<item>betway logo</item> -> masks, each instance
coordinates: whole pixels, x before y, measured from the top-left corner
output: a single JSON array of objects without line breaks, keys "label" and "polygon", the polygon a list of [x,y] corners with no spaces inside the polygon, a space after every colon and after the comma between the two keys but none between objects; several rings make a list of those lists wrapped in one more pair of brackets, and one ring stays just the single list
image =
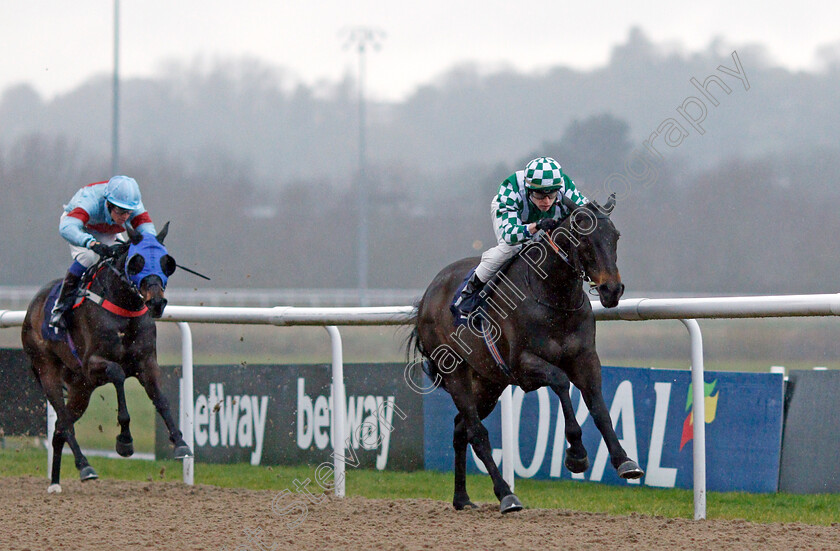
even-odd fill
[{"label": "betway logo", "polygon": [[195,418],[195,442],[197,446],[215,446],[253,448],[250,459],[251,465],[259,465],[263,448],[267,407],[269,398],[267,395],[253,395],[225,396],[223,383],[210,383],[208,395],[200,394],[196,399],[194,412]]},{"label": "betway logo", "polygon": [[[396,407],[394,396],[361,395],[363,396],[347,396],[347,414],[345,418],[345,432],[347,436],[346,447],[352,450],[360,448],[370,450],[380,449],[376,459],[376,468],[382,470],[386,467],[394,412],[396,408],[401,418],[405,420],[405,415]],[[320,395],[313,398],[305,393],[305,378],[297,378],[297,446],[302,449],[308,449],[314,444],[319,449],[323,450],[332,444],[334,437],[331,421],[332,417],[333,397]]]}]

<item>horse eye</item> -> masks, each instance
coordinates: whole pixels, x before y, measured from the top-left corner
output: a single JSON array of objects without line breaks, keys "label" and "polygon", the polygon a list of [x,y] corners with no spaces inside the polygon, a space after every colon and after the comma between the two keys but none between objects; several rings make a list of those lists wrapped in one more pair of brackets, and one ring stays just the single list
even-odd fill
[{"label": "horse eye", "polygon": [[166,255],[162,257],[160,262],[163,273],[168,277],[172,275],[176,269],[176,263],[173,257]]},{"label": "horse eye", "polygon": [[127,272],[131,275],[135,275],[141,272],[145,264],[145,258],[138,254],[136,254],[129,259],[127,267]]}]

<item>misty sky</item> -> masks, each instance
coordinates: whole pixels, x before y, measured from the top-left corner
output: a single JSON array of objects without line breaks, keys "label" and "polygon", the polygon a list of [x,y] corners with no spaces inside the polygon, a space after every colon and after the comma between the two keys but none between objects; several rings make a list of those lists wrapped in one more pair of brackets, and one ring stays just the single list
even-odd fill
[{"label": "misty sky", "polygon": [[[516,2],[489,0],[403,2],[328,0],[243,0],[235,3],[228,0],[120,0],[121,28],[121,76],[128,77],[156,75],[167,61],[185,62],[252,57],[290,71],[281,77],[288,86],[300,81],[309,85],[337,80],[347,73],[357,74],[357,55],[343,45],[342,30],[363,24],[386,32],[381,49],[368,57],[367,88],[370,95],[383,100],[400,100],[420,85],[434,83],[434,78],[455,64],[474,60],[490,70],[505,66],[530,72],[557,65],[588,69],[606,63],[613,46],[626,40],[630,27],[639,26],[654,43],[689,52],[705,48],[713,38],[720,37],[728,48],[758,43],[766,47],[771,60],[790,69],[819,70],[818,49],[828,46],[840,53],[840,3],[833,0],[801,0],[795,3],[725,0],[684,3],[662,0],[621,2],[613,0],[592,3],[527,0]],[[0,63],[0,91],[15,83],[28,82],[47,98],[66,92],[95,75],[108,75],[113,69],[113,0],[69,2],[65,0],[1,0],[0,5],[0,34],[4,38]]]}]

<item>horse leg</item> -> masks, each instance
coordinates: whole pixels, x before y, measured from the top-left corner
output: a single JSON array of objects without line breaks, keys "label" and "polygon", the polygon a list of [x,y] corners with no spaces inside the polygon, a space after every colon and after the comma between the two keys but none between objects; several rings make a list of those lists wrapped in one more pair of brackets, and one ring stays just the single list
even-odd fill
[{"label": "horse leg", "polygon": [[[484,465],[493,481],[494,493],[500,501],[500,512],[505,513],[522,510],[522,504],[503,478],[492,456],[492,450],[489,439],[489,433],[481,421],[476,404],[476,398],[469,381],[458,380],[451,378],[446,384],[464,423],[467,439]],[[464,455],[466,450],[464,446]]]},{"label": "horse leg", "polygon": [[88,402],[82,395],[76,394],[71,390],[68,397],[68,402],[65,406],[62,388],[63,386],[59,378],[48,378],[41,377],[40,381],[48,400],[56,413],[55,429],[52,442],[53,452],[53,458],[51,468],[51,483],[48,489],[48,493],[61,493],[60,472],[62,455],[64,444],[67,443],[73,453],[75,466],[80,471],[80,478],[83,482],[98,478],[97,474],[83,454],[75,437],[73,424],[82,414],[74,415],[81,408],[83,412]]},{"label": "horse leg", "polygon": [[54,388],[53,383],[42,379],[41,384],[46,394],[48,400],[56,414],[56,418],[51,445],[53,449],[53,455],[51,467],[50,485],[48,488],[48,493],[61,493],[60,478],[61,462],[64,445],[66,441],[63,428],[65,425],[58,413],[64,406],[64,400],[60,382],[58,382],[58,387]]},{"label": "horse leg", "polygon": [[533,353],[525,351],[520,358],[520,367],[526,372],[537,375],[539,381],[547,382],[559,399],[564,417],[566,439],[570,447],[566,450],[564,464],[572,473],[586,472],[590,465],[586,450],[582,442],[582,430],[576,419],[570,396],[570,381],[567,375],[558,367]]},{"label": "horse leg", "polygon": [[115,449],[120,456],[125,457],[129,457],[134,454],[133,439],[130,432],[130,416],[128,410],[125,396],[124,385],[126,377],[124,371],[120,365],[114,362],[106,362],[105,372],[108,379],[114,386],[116,391],[118,410],[118,422],[121,428],[121,432],[116,439]]},{"label": "horse leg", "polygon": [[[87,408],[94,388],[89,385],[77,385],[69,387],[66,408],[70,418],[73,443],[70,444],[72,450],[74,445],[79,449],[79,454],[81,454],[80,448],[76,442],[75,438],[74,427],[75,422],[79,420]],[[99,475],[87,463],[86,458],[82,455],[85,465],[80,467],[77,460],[76,465],[80,472],[80,477],[83,482],[88,480],[97,479]]]},{"label": "horse leg", "polygon": [[559,399],[565,422],[565,435],[569,446],[566,450],[564,464],[571,473],[582,473],[589,469],[590,465],[586,450],[582,442],[582,429],[577,421],[570,397],[570,381],[561,371],[561,376],[558,381],[550,386]]},{"label": "horse leg", "polygon": [[628,458],[626,452],[620,444],[612,423],[601,389],[600,362],[597,355],[594,351],[582,358],[575,364],[573,382],[578,387],[594,421],[606,444],[609,452],[612,464],[621,478],[630,479],[636,479],[643,476],[644,472],[634,460]]},{"label": "horse leg", "polygon": [[146,364],[144,369],[141,369],[137,376],[151,401],[162,418],[169,433],[169,438],[174,446],[174,459],[182,459],[194,455],[183,438],[183,434],[176,425],[172,417],[169,402],[162,392],[160,386],[160,370],[155,360],[151,359]]},{"label": "horse leg", "polygon": [[454,469],[455,485],[453,505],[456,510],[461,510],[468,507],[475,508],[475,504],[471,502],[466,489],[466,458],[468,441],[467,434],[466,425],[462,414],[458,413],[455,418],[454,426],[453,445],[455,453]]},{"label": "horse leg", "polygon": [[[51,467],[50,485],[48,488],[48,493],[61,493],[60,479],[61,459],[65,440],[63,431],[59,430],[55,430],[51,444],[53,451],[53,457]],[[57,419],[55,424],[58,424]]]}]

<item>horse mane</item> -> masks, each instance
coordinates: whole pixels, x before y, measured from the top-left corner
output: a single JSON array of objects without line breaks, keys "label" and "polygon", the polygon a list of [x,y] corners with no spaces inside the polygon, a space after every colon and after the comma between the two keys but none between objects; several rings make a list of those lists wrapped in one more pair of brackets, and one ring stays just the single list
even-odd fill
[{"label": "horse mane", "polygon": [[95,263],[85,270],[80,283],[80,287],[84,288],[98,280],[98,276],[103,269],[108,270],[113,270],[120,280],[121,269],[125,261],[124,256],[128,249],[128,244],[117,244],[125,246],[116,257],[102,257]]}]

